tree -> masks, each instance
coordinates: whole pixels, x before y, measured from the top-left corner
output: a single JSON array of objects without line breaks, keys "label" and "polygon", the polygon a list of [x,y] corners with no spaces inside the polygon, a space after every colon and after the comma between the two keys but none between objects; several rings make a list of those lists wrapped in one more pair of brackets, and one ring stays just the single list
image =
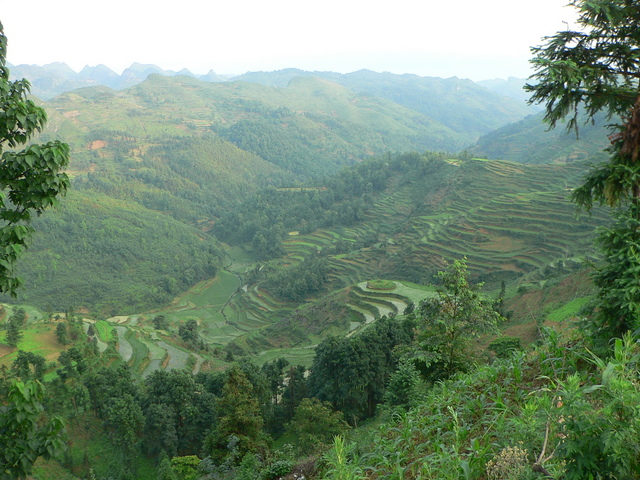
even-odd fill
[{"label": "tree", "polygon": [[23,333],[18,322],[10,321],[8,327],[5,340],[8,345],[15,348],[18,344],[21,339],[22,339]]},{"label": "tree", "polygon": [[111,398],[106,410],[106,415],[105,426],[115,446],[119,448],[126,466],[131,466],[135,457],[138,452],[138,447],[145,419],[142,411],[138,403],[134,397],[128,394],[119,397]]},{"label": "tree", "polygon": [[391,375],[397,368],[397,359],[393,352],[396,346],[409,344],[413,339],[413,323],[395,318],[382,317],[360,334],[348,338],[342,337],[328,337],[317,346],[309,380],[309,391],[312,396],[332,403],[334,408],[345,413],[349,421],[359,416],[374,416],[376,406],[384,399],[384,389]]},{"label": "tree", "polygon": [[204,386],[195,382],[193,376],[185,370],[157,370],[147,377],[145,381],[145,394],[143,398],[143,405],[147,421],[145,428],[148,434],[144,438],[145,448],[149,451],[165,450],[169,456],[194,454],[201,451],[204,432],[211,428],[215,422],[214,405],[214,395],[205,390]]},{"label": "tree", "polygon": [[55,333],[58,343],[62,345],[66,345],[68,343],[67,336],[67,326],[63,323],[61,322],[56,325]]},{"label": "tree", "polygon": [[22,308],[16,308],[10,316],[9,319],[10,322],[14,322],[20,326],[24,326],[26,323],[27,318],[25,310]]},{"label": "tree", "polygon": [[414,364],[410,360],[406,359],[399,364],[395,373],[390,377],[384,397],[387,404],[391,406],[397,406],[403,409],[408,409],[414,399],[418,387],[421,381],[420,375]]},{"label": "tree", "polygon": [[218,417],[217,424],[206,442],[214,459],[222,459],[227,454],[226,449],[231,437],[235,437],[238,459],[248,452],[255,452],[259,447],[259,438],[262,432],[263,422],[258,401],[253,394],[253,387],[241,369],[237,366],[231,368],[228,372],[222,395],[216,403],[216,410]]},{"label": "tree", "polygon": [[307,370],[305,366],[299,365],[295,367],[291,366],[288,371],[286,385],[282,395],[283,417],[286,422],[293,417],[295,410],[302,400],[303,398],[307,397],[307,393],[308,389],[307,385],[306,374]]},{"label": "tree", "polygon": [[37,381],[29,381],[25,383],[19,381],[12,384],[7,398],[7,402],[0,405],[0,465],[0,480],[9,480],[24,478],[29,474],[34,463],[39,456],[48,459],[61,453],[65,445],[62,439],[64,432],[64,422],[56,416],[43,423],[42,414],[43,410],[42,403],[45,392],[43,385]]},{"label": "tree", "polygon": [[16,376],[25,381],[31,379],[42,380],[45,372],[45,358],[32,352],[27,352],[20,350],[12,365],[12,369]]},{"label": "tree", "polygon": [[152,321],[156,330],[166,330],[168,327],[168,323],[166,319],[165,315],[156,315],[153,319]]},{"label": "tree", "polygon": [[635,267],[640,242],[640,192],[640,72],[640,10],[636,2],[629,0],[573,0],[570,4],[579,9],[578,30],[567,30],[546,38],[546,44],[532,49],[535,57],[531,60],[537,72],[531,78],[539,82],[526,88],[533,93],[531,102],[546,104],[546,121],[553,127],[562,119],[569,117],[568,128],[577,128],[577,118],[583,111],[587,121],[592,120],[598,112],[603,112],[608,118],[623,119],[612,128],[609,160],[591,168],[582,185],[573,192],[572,199],[577,205],[590,210],[595,203],[606,204],[617,210],[613,213],[618,220],[614,228],[601,231],[599,242],[605,257],[604,266],[596,270],[594,281],[600,290],[592,320],[597,330],[596,335],[605,340],[640,327],[640,270]]},{"label": "tree", "polygon": [[68,165],[69,145],[56,141],[40,144],[31,144],[22,149],[20,147],[27,144],[34,134],[42,130],[46,122],[46,112],[27,97],[31,86],[25,79],[13,81],[9,81],[9,70],[6,66],[7,40],[0,22],[0,189],[3,193],[0,197],[0,291],[14,295],[21,282],[14,276],[13,269],[15,262],[24,250],[33,232],[33,228],[29,224],[34,214],[39,215],[48,207],[54,205],[58,197],[66,192],[69,185],[69,178],[61,171]]},{"label": "tree", "polygon": [[297,440],[296,445],[302,454],[306,454],[317,453],[325,449],[331,444],[333,437],[341,434],[348,429],[348,425],[344,420],[343,414],[339,411],[333,411],[329,402],[322,402],[316,398],[304,398],[296,409],[291,423],[288,428],[289,433],[293,435]]},{"label": "tree", "polygon": [[177,455],[178,437],[176,431],[175,421],[173,412],[170,407],[165,404],[159,404],[153,403],[146,409],[145,416],[143,443],[144,448],[148,456],[158,459],[163,454],[170,457]]},{"label": "tree", "polygon": [[534,103],[546,102],[546,119],[553,128],[558,121],[570,116],[567,128],[576,128],[580,111],[578,107],[582,106],[589,121],[599,112],[604,111],[610,118],[615,115],[627,115],[637,101],[640,76],[640,38],[638,34],[640,26],[640,10],[635,2],[628,0],[573,0],[568,3],[581,11],[577,22],[579,30],[565,30],[545,39],[547,44],[531,49],[534,56],[531,62],[537,72],[530,78],[539,82],[525,87],[533,94],[530,101]]},{"label": "tree", "polygon": [[197,320],[193,319],[188,319],[184,324],[180,325],[178,331],[179,335],[185,342],[189,344],[196,345],[199,339],[199,336],[197,330],[198,325]]},{"label": "tree", "polygon": [[483,298],[478,291],[482,284],[472,286],[469,282],[465,257],[448,266],[447,270],[438,272],[437,276],[442,281],[435,296],[421,301],[420,312],[426,327],[422,344],[428,352],[433,354],[432,373],[433,380],[443,377],[449,377],[468,362],[467,341],[485,330],[494,330],[501,317],[494,309],[491,301]]}]

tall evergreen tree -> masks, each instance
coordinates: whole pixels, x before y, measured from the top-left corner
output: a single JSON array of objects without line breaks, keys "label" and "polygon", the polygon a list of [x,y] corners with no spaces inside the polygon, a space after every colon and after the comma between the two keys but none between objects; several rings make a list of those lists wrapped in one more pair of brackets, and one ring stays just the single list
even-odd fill
[{"label": "tall evergreen tree", "polygon": [[227,447],[233,439],[237,453],[237,458],[241,459],[247,452],[254,452],[259,449],[263,423],[259,403],[253,394],[253,386],[239,367],[232,367],[228,372],[227,379],[223,388],[222,397],[216,402],[217,424],[207,440],[207,446],[214,459],[222,459],[228,455]]},{"label": "tall evergreen tree", "polygon": [[591,120],[599,111],[620,122],[613,126],[609,160],[592,168],[587,175],[583,185],[574,190],[572,199],[580,206],[590,209],[594,203],[607,204],[616,209],[615,216],[619,219],[613,228],[602,231],[599,242],[605,257],[604,266],[597,269],[594,279],[600,290],[594,309],[593,323],[601,340],[640,328],[640,271],[637,267],[640,244],[640,192],[640,8],[635,0],[573,0],[570,4],[579,10],[578,29],[568,29],[546,38],[546,44],[532,49],[534,54],[532,62],[537,72],[531,77],[538,82],[527,87],[532,93],[531,102],[545,102],[546,110],[545,118],[553,128],[559,120],[569,117],[568,128],[576,128],[579,115],[584,112],[587,120]]},{"label": "tall evergreen tree", "polygon": [[5,340],[8,345],[12,347],[17,347],[19,343],[23,336],[23,333],[18,322],[9,322]]}]

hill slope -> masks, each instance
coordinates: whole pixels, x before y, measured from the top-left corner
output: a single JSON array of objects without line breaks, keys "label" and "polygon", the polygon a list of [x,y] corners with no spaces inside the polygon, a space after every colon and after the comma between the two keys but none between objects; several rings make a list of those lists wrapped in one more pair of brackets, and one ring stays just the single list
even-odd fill
[{"label": "hill slope", "polygon": [[593,124],[579,124],[579,136],[574,132],[567,132],[563,125],[559,125],[553,130],[549,130],[547,125],[543,122],[543,112],[525,118],[489,133],[480,138],[470,150],[473,154],[494,159],[501,159],[533,164],[550,163],[568,163],[576,161],[596,161],[604,155],[603,151],[609,144],[607,137],[609,132],[605,126],[609,123],[602,116],[598,116]]},{"label": "hill slope", "polygon": [[446,126],[462,136],[462,146],[472,143],[481,135],[509,123],[520,119],[531,112],[524,103],[495,93],[471,81],[454,77],[446,79],[431,77],[421,77],[409,74],[401,75],[363,70],[343,75],[330,72],[307,72],[295,69],[288,69],[275,72],[251,72],[236,78],[241,80],[282,87],[289,85],[291,81],[300,77],[312,76],[325,79],[343,85],[360,94],[386,99],[427,116]]}]

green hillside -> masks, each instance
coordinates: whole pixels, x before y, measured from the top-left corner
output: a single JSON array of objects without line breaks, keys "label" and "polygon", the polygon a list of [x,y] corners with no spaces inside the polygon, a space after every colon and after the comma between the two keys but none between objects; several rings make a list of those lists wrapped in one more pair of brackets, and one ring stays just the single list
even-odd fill
[{"label": "green hillside", "polygon": [[[19,292],[17,301],[37,306],[48,311],[60,311],[82,307],[105,313],[118,314],[139,312],[170,301],[177,295],[201,280],[213,277],[221,263],[223,253],[215,240],[193,227],[158,212],[151,211],[132,201],[126,202],[94,192],[72,191],[61,205],[58,211],[44,215],[34,222],[37,233],[31,246],[17,270],[27,286]],[[12,300],[5,296],[4,301]]]},{"label": "green hillside", "polygon": [[591,162],[604,157],[603,150],[609,146],[607,125],[613,122],[605,120],[603,116],[598,116],[594,123],[579,123],[578,134],[574,131],[568,132],[562,126],[550,131],[543,121],[543,113],[530,116],[486,134],[480,138],[470,150],[475,155],[487,157],[493,159],[501,159],[534,164],[552,163]]},{"label": "green hillside", "polygon": [[[344,335],[384,315],[402,313],[407,306],[429,295],[428,291],[412,291],[407,282],[430,283],[446,263],[467,256],[469,272],[475,280],[485,282],[487,289],[496,289],[504,282],[514,290],[539,289],[583,268],[584,259],[594,255],[592,244],[595,227],[609,221],[604,211],[596,208],[590,216],[576,216],[575,206],[567,199],[584,172],[578,165],[525,165],[513,162],[470,159],[449,159],[437,154],[408,154],[371,160],[343,172],[320,188],[276,189],[265,190],[239,208],[240,216],[223,218],[213,231],[236,242],[246,242],[255,255],[272,254],[244,277],[249,284],[232,298],[226,308],[238,322],[267,327],[258,332],[251,329],[233,342],[235,352],[259,352],[276,349],[271,355],[298,355],[300,348],[318,343],[318,331],[334,331]],[[394,287],[389,292],[364,289],[368,280],[387,278]],[[251,238],[280,239],[281,248],[264,252],[263,244]],[[307,313],[297,309],[305,299],[314,302]],[[370,180],[377,181],[368,188],[357,188]]]},{"label": "green hillside", "polygon": [[[269,187],[295,187],[308,178],[337,173],[339,169],[377,153],[396,150],[452,149],[464,145],[459,134],[426,116],[387,100],[359,95],[341,85],[317,78],[297,78],[284,89],[243,82],[212,84],[181,76],[171,78],[153,75],[146,81],[122,92],[103,87],[82,88],[57,97],[46,104],[50,120],[41,140],[59,137],[71,146],[72,195],[59,211],[47,213],[36,225],[39,235],[19,270],[28,285],[18,301],[36,302],[39,307],[65,309],[79,305],[105,312],[131,312],[163,304],[216,269],[221,256],[213,238],[206,234],[214,224],[228,224],[255,193]],[[307,233],[318,227],[350,223],[360,218],[368,198],[362,198],[359,206],[342,201],[323,224],[307,214],[306,224],[289,228]],[[387,184],[382,172],[374,172],[357,188],[366,190],[369,182],[378,189]],[[239,243],[257,241],[250,228],[242,239],[222,236],[224,240]],[[346,191],[348,183],[335,176],[333,192]],[[278,244],[272,232],[264,237],[263,246]],[[150,251],[149,240],[158,238],[157,252]],[[183,242],[190,254],[182,264],[174,262],[184,256]],[[78,218],[84,219],[85,227],[78,226]],[[296,209],[294,197],[288,205]],[[257,210],[244,216],[252,219]],[[49,280],[55,271],[56,284]]]},{"label": "green hillside", "polygon": [[242,82],[212,84],[185,77],[166,77],[151,75],[145,82],[126,90],[118,92],[102,87],[80,89],[55,98],[48,105],[54,128],[77,149],[85,149],[90,142],[102,141],[101,132],[125,132],[128,145],[121,142],[122,156],[131,156],[131,149],[169,137],[189,137],[215,132],[224,138],[276,165],[300,175],[335,173],[340,166],[352,163],[371,154],[410,149],[420,150],[433,149],[456,150],[466,143],[456,132],[427,116],[382,99],[361,96],[342,86],[319,79],[303,79],[286,88],[277,88]]},{"label": "green hillside", "polygon": [[[249,199],[243,211],[257,211],[256,218],[245,213],[242,217],[225,219],[224,228],[239,233],[235,241],[246,241],[261,230],[270,233],[280,225],[284,252],[293,263],[316,254],[326,255],[331,265],[329,276],[335,284],[344,286],[379,277],[429,282],[433,273],[442,267],[443,261],[468,256],[470,272],[493,284],[506,280],[543,277],[554,264],[576,265],[589,249],[594,227],[607,219],[599,209],[591,217],[576,217],[574,205],[569,202],[570,190],[577,184],[584,171],[578,164],[556,165],[524,165],[512,162],[469,159],[451,159],[433,154],[408,154],[371,161],[378,186],[359,189],[354,182],[368,183],[366,164],[359,165],[360,172],[346,171],[338,178],[347,185],[351,196],[340,193],[340,183],[328,180],[322,191],[298,191],[274,190],[261,192],[258,205]],[[285,205],[297,205],[288,213],[280,214],[287,211]],[[259,222],[259,215],[265,215],[263,228]],[[252,226],[251,234],[241,234]],[[340,215],[345,212],[353,212],[350,216]]]},{"label": "green hillside", "polygon": [[420,77],[416,75],[396,75],[388,72],[380,73],[367,70],[362,70],[344,75],[331,72],[310,72],[294,69],[287,69],[274,72],[251,72],[236,78],[240,80],[281,87],[285,87],[301,78],[308,77],[322,78],[344,86],[359,94],[388,100],[425,115],[446,126],[460,135],[462,143],[458,148],[462,148],[473,142],[480,136],[506,124],[520,119],[530,112],[524,103],[494,93],[466,79],[450,78]]}]

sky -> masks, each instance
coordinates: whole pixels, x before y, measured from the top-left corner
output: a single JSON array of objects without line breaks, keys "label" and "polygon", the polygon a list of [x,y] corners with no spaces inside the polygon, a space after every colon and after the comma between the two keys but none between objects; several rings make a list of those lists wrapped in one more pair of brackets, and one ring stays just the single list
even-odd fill
[{"label": "sky", "polygon": [[7,61],[15,65],[63,62],[78,72],[86,65],[104,64],[119,74],[134,62],[156,65],[167,70],[189,69],[193,73],[241,74],[250,71],[271,71],[286,68],[347,73],[363,69],[424,76],[469,78],[475,81],[494,78],[527,77],[532,73],[528,60],[531,56],[529,47],[542,44],[542,37],[551,35],[575,22],[575,9],[566,6],[567,0],[392,0],[217,0],[0,0],[0,18],[9,41]]}]

